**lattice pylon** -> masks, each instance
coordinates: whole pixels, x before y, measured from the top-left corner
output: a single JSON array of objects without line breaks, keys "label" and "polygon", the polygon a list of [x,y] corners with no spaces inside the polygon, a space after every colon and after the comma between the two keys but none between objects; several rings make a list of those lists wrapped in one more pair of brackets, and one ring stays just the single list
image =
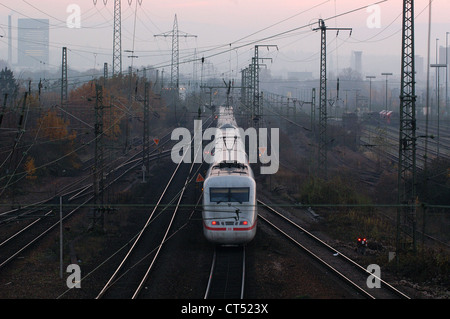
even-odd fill
[{"label": "lattice pylon", "polygon": [[179,44],[178,25],[177,16],[175,13],[175,15],[172,34],[173,34],[172,39],[172,48],[171,71],[171,89],[175,90],[175,92],[179,93]]},{"label": "lattice pylon", "polygon": [[415,90],[414,29],[414,0],[403,0],[403,7],[402,44],[402,63],[401,78],[400,111],[399,146],[398,185],[398,200],[399,206],[397,214],[397,250],[400,250],[400,234],[407,229],[412,228],[412,233],[413,249],[416,250],[416,189],[416,130],[415,103],[416,99]]},{"label": "lattice pylon", "polygon": [[179,94],[179,36],[186,37],[198,37],[195,35],[191,35],[181,31],[179,31],[177,17],[176,13],[175,15],[173,26],[173,28],[171,31],[160,34],[153,36],[158,37],[162,36],[167,38],[168,36],[172,38],[172,47],[171,70],[171,75],[170,88],[174,93],[177,98]]},{"label": "lattice pylon", "polygon": [[327,70],[326,65],[326,27],[323,20],[319,20],[319,26],[321,33],[320,65],[320,76],[319,99],[319,128],[318,126],[319,134],[319,157],[318,162],[320,172],[321,170],[325,175],[325,179],[327,176],[327,110],[327,79],[326,74]]},{"label": "lattice pylon", "polygon": [[61,87],[61,107],[63,107],[63,106],[67,100],[68,96],[68,80],[67,67],[68,69],[67,60],[67,47],[63,47],[62,50],[62,66]]},{"label": "lattice pylon", "polygon": [[327,178],[328,172],[328,168],[327,151],[329,142],[327,138],[327,86],[326,47],[326,34],[327,30],[349,30],[351,35],[352,28],[330,28],[326,27],[323,19],[319,19],[319,27],[312,30],[321,30],[321,38],[320,61],[320,77],[319,100],[319,123],[318,127],[319,137],[319,148],[318,153],[319,157],[318,159],[319,171],[323,173],[325,178]]},{"label": "lattice pylon", "polygon": [[113,44],[113,68],[112,72],[113,76],[122,73],[122,59],[121,26],[121,0],[114,0],[114,21]]}]

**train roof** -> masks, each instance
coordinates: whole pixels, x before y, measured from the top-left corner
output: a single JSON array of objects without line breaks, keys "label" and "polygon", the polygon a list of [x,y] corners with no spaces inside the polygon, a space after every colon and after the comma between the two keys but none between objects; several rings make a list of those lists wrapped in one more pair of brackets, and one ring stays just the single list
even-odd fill
[{"label": "train roof", "polygon": [[232,175],[249,176],[251,173],[250,168],[247,164],[241,163],[237,161],[221,161],[223,162],[212,164],[210,172],[210,176],[217,176]]},{"label": "train roof", "polygon": [[229,123],[227,123],[225,124],[221,126],[220,125],[220,129],[226,129],[228,128],[235,129],[237,128],[233,125]]}]

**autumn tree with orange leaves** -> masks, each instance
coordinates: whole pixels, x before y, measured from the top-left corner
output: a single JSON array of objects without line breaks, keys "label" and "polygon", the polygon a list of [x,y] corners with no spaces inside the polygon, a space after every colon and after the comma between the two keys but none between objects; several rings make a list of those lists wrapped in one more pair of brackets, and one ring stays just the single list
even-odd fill
[{"label": "autumn tree with orange leaves", "polygon": [[69,135],[68,126],[70,122],[65,120],[57,114],[58,113],[54,110],[51,109],[38,119],[38,125],[40,128],[39,133],[40,131],[40,136],[46,138],[50,140],[57,141],[67,139],[72,142],[76,137],[76,132],[72,131]]},{"label": "autumn tree with orange leaves", "polygon": [[30,180],[34,180],[38,177],[34,174],[36,174],[35,159],[32,157],[28,156],[28,157],[24,165],[26,173],[27,173],[26,178],[26,179]]},{"label": "autumn tree with orange leaves", "polygon": [[[118,139],[122,131],[120,127],[121,121],[125,119],[124,114],[124,107],[115,107],[115,103],[121,106],[127,104],[126,99],[122,97],[113,97],[110,88],[103,88],[103,104],[104,108],[103,125],[103,131],[106,138],[114,141]],[[92,81],[83,85],[70,92],[70,98],[73,108],[91,107],[93,112],[89,112],[89,118],[92,119],[96,94],[95,89],[95,83]],[[88,122],[88,117],[84,119]]]}]

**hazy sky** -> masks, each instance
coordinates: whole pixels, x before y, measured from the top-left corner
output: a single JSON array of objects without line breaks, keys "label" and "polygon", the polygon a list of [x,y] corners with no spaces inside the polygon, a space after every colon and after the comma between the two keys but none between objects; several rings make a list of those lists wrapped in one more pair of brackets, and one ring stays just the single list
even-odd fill
[{"label": "hazy sky", "polygon": [[[179,30],[198,37],[180,37],[180,53],[181,71],[186,73],[193,72],[192,58],[195,49],[199,58],[203,57],[218,73],[234,77],[251,62],[254,45],[277,45],[279,49],[261,50],[261,56],[272,59],[264,63],[275,73],[282,70],[317,72],[319,63],[320,33],[312,31],[311,23],[317,22],[319,18],[325,19],[328,27],[353,27],[351,37],[348,31],[341,31],[336,37],[336,31],[329,31],[327,35],[329,67],[339,69],[350,66],[351,51],[363,51],[363,69],[364,73],[389,71],[399,73],[399,69],[391,70],[400,64],[402,5],[402,0],[383,0],[369,11],[365,8],[349,12],[367,5],[376,4],[376,0],[201,0],[197,1],[183,0],[141,0],[136,4],[136,0],[122,0],[122,50],[134,50],[138,58],[132,62],[135,67],[152,65],[169,70],[171,57],[171,37],[153,37],[172,30],[175,13],[178,19]],[[17,18],[50,19],[50,64],[44,68],[59,68],[61,61],[61,48],[65,45],[68,49],[69,67],[84,69],[102,69],[104,62],[112,63],[113,24],[114,0],[2,0],[0,6],[0,58],[7,61],[8,31],[8,15],[12,15],[13,62],[17,61]],[[432,4],[431,63],[435,58],[436,37],[439,45],[445,45],[446,32],[450,32],[450,0],[433,0]],[[426,57],[427,51],[428,0],[415,0],[416,28],[416,54]],[[80,28],[68,28],[68,22],[77,23],[76,19],[70,19],[75,12],[68,10],[74,4],[80,7]],[[130,53],[123,53],[123,66],[124,70],[131,64]]]}]

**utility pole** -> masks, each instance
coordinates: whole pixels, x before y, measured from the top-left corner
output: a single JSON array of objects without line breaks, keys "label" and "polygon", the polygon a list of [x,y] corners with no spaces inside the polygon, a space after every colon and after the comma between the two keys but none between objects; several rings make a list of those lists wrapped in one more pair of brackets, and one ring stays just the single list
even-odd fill
[{"label": "utility pole", "polygon": [[388,108],[387,104],[388,96],[387,98],[388,94],[387,95],[388,87],[388,77],[389,75],[393,75],[393,73],[385,72],[386,73],[381,73],[381,75],[384,75],[386,77],[385,82],[385,109],[387,112]]},{"label": "utility pole", "polygon": [[448,36],[450,33],[450,32],[446,32],[446,41],[445,56],[446,54],[445,63],[447,68],[446,71],[446,75],[445,79],[446,85],[445,104],[445,112],[447,112],[449,111],[448,104],[448,75],[449,71],[448,60]]},{"label": "utility pole", "polygon": [[[16,153],[16,149],[21,138],[21,136],[26,132],[23,128],[24,125],[25,111],[27,104],[27,102],[28,92],[25,92],[24,95],[18,126],[16,136],[14,140],[14,144],[11,152],[9,165],[12,167],[13,161],[15,157]],[[13,177],[14,173],[17,168],[15,165],[14,169],[12,169],[11,174],[11,178]],[[6,105],[6,94],[5,97],[5,104],[3,105]]]},{"label": "utility pole", "polygon": [[94,160],[95,162],[94,167],[93,178],[94,198],[93,227],[99,222],[100,222],[102,230],[104,226],[104,213],[103,208],[104,202],[103,191],[104,187],[103,172],[103,150],[104,152],[103,143],[103,108],[104,110],[103,101],[103,87],[97,84],[96,85],[95,119],[95,147]]},{"label": "utility pole", "polygon": [[[310,129],[314,137],[315,133],[315,115],[316,95],[316,89],[312,87],[311,97],[311,101],[309,102],[304,102],[304,104],[309,104],[311,105],[310,112]],[[311,174],[314,168],[313,165],[313,155],[314,151],[312,147],[311,148],[310,152],[309,165],[309,173]]]},{"label": "utility pole", "polygon": [[375,76],[367,76],[365,77],[369,79],[369,112],[373,111],[372,110],[372,101],[371,103],[372,99],[372,79],[374,79],[377,77]]},{"label": "utility pole", "polygon": [[253,66],[251,63],[249,66],[241,71],[242,75],[241,90],[241,101],[244,108],[245,106],[245,111],[248,125],[251,126],[250,122],[252,117],[253,101],[252,97],[253,93],[253,82],[252,77],[253,71],[252,73]]},{"label": "utility pole", "polygon": [[132,68],[133,67],[129,66],[128,71],[129,86],[128,91],[128,111],[126,120],[125,133],[125,137],[124,154],[126,154],[131,146],[129,142],[130,128],[130,122],[132,119],[132,114],[131,116],[132,108],[132,74]]},{"label": "utility pole", "polygon": [[189,37],[197,37],[196,35],[192,35],[181,31],[178,28],[177,15],[175,14],[174,22],[173,24],[173,28],[171,31],[156,35],[153,37],[172,37],[172,48],[171,71],[170,89],[175,103],[178,98],[179,94],[179,37],[181,36],[186,38]]},{"label": "utility pole", "polygon": [[445,112],[448,112],[448,72],[449,72],[448,69],[448,36],[450,33],[450,32],[445,32],[445,64],[447,67],[447,69],[445,69]]},{"label": "utility pole", "polygon": [[250,101],[249,99],[249,95],[251,90],[250,73],[250,68],[248,67],[242,70],[241,71],[241,104],[245,111],[246,119],[248,125],[249,112],[250,107],[251,109],[251,105],[249,106]]},{"label": "utility pole", "polygon": [[[146,81],[144,85],[144,98],[143,117],[144,115],[143,124],[144,127],[143,132],[143,174],[145,174],[145,172],[149,172],[149,159],[150,151],[149,122],[149,82]],[[145,177],[143,179],[145,182]]]},{"label": "utility pole", "polygon": [[62,65],[61,86],[61,107],[63,107],[63,106],[67,100],[68,96],[68,87],[67,68],[68,68],[67,63],[67,47],[63,47],[62,50]]},{"label": "utility pole", "polygon": [[248,68],[244,68],[246,69],[241,70],[241,103],[244,105],[248,104],[247,103],[246,97],[247,93],[247,74]]},{"label": "utility pole", "polygon": [[105,62],[104,65],[104,87],[106,87],[108,76],[108,63]]},{"label": "utility pole", "polygon": [[437,96],[436,100],[437,108],[437,156],[439,159],[440,155],[440,74],[439,72],[440,68],[445,68],[446,72],[447,64],[431,64],[430,67],[436,68],[436,75],[437,79],[436,88]]},{"label": "utility pole", "polygon": [[415,105],[416,99],[415,90],[414,35],[414,0],[403,0],[402,46],[401,92],[400,95],[400,118],[399,141],[398,189],[397,227],[396,241],[397,251],[396,256],[397,260],[401,248],[400,237],[402,219],[405,226],[412,226],[412,240],[413,250],[416,251],[416,163],[416,126]]},{"label": "utility pole", "polygon": [[113,76],[122,73],[122,51],[121,44],[122,46],[121,39],[121,0],[114,0],[114,20],[113,43],[113,70],[112,72]]},{"label": "utility pole", "polygon": [[310,131],[313,132],[314,132],[315,111],[316,90],[315,88],[314,88],[312,88],[311,95],[311,101],[301,101],[301,106],[304,104],[310,104]]},{"label": "utility pole", "polygon": [[259,74],[260,66],[259,61],[270,59],[272,58],[259,58],[259,47],[265,47],[269,50],[270,47],[274,47],[279,48],[275,45],[255,45],[255,49],[254,56],[252,59],[251,76],[252,103],[252,119],[254,127],[257,128],[259,127],[259,121],[262,116],[262,111],[260,94],[259,89]]},{"label": "utility pole", "polygon": [[326,58],[326,34],[327,30],[335,30],[339,32],[341,30],[349,30],[351,36],[352,28],[329,28],[325,26],[324,20],[320,19],[318,20],[319,27],[312,30],[314,31],[319,30],[321,31],[321,39],[320,62],[320,77],[319,100],[319,160],[318,158],[319,171],[323,172],[326,179],[328,174],[327,169],[327,150],[328,146],[327,135],[327,81]]},{"label": "utility pole", "polygon": [[[114,9],[113,40],[113,51],[112,72],[112,76],[118,75],[118,74],[122,73],[122,52],[121,29],[121,0],[114,0]],[[136,7],[137,4],[141,5],[142,0],[136,0]],[[108,0],[104,0],[103,2],[105,6]],[[128,0],[130,6],[133,0]],[[97,1],[94,1],[94,5],[96,5]]]}]

